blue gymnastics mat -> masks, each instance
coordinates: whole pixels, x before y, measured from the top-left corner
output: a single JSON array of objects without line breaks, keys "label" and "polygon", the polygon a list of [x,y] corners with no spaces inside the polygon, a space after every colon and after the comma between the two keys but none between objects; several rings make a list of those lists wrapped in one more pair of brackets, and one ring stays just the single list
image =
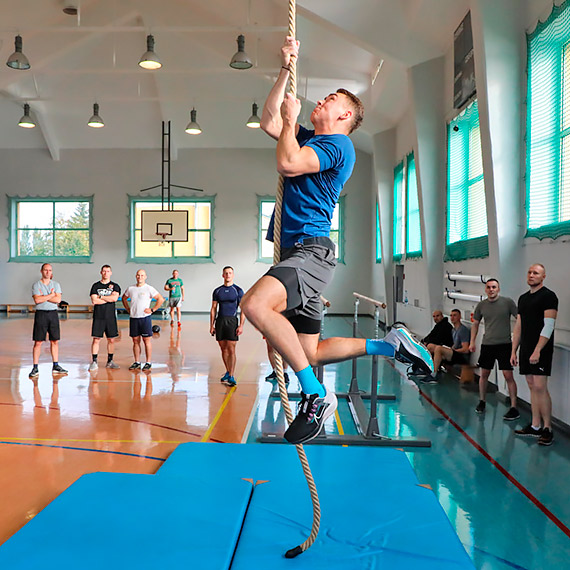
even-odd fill
[{"label": "blue gymnastics mat", "polygon": [[[274,483],[290,484],[299,480],[305,480],[295,447],[287,444],[260,445],[255,444],[195,443],[179,444],[158,472],[159,476],[176,476],[192,478],[196,470],[212,468],[255,480],[269,480]],[[355,488],[374,488],[379,485],[417,485],[419,482],[404,452],[396,449],[332,446],[304,446],[305,451],[314,477],[317,482],[333,476],[340,484]]]},{"label": "blue gymnastics mat", "polygon": [[219,570],[229,567],[253,488],[252,484],[237,478],[221,478],[216,476],[197,478],[190,484],[172,485],[172,481],[151,475],[96,473],[83,476],[43,510],[0,548],[0,568],[7,570],[102,570],[136,570],[181,569]]},{"label": "blue gymnastics mat", "polygon": [[319,494],[322,512],[321,529],[315,545],[295,559],[284,559],[284,552],[301,544],[309,534],[312,521],[312,503],[294,446],[284,445],[191,443],[179,445],[156,475],[99,473],[82,476],[0,548],[0,568],[14,570],[48,569],[115,570],[136,569],[256,570],[260,569],[365,570],[473,570],[473,566],[432,491],[419,486],[405,453],[394,449],[328,446],[305,447]]}]

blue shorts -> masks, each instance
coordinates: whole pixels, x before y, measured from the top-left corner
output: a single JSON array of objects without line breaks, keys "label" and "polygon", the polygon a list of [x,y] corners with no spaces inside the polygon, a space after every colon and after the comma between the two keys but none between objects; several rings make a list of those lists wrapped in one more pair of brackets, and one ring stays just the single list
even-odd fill
[{"label": "blue shorts", "polygon": [[152,337],[152,319],[150,315],[146,317],[138,318],[130,318],[129,329],[129,333],[131,337],[136,337],[140,336],[145,337]]}]

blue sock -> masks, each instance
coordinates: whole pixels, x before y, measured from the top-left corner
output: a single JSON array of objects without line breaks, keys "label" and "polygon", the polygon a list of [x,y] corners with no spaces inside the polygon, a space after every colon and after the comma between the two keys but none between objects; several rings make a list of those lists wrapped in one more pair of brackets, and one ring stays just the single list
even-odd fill
[{"label": "blue sock", "polygon": [[295,373],[301,385],[301,390],[306,394],[313,394],[317,393],[320,397],[324,397],[326,393],[324,386],[319,382],[315,375],[311,366],[309,366],[304,369]]},{"label": "blue sock", "polygon": [[379,355],[391,357],[395,356],[395,349],[393,345],[380,339],[366,339],[366,354],[371,355]]}]

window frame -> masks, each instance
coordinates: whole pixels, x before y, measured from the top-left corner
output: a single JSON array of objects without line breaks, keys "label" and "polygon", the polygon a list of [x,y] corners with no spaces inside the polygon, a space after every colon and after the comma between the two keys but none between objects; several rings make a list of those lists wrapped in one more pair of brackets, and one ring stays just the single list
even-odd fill
[{"label": "window frame", "polygon": [[209,230],[188,230],[196,232],[209,232],[209,256],[177,256],[173,255],[169,257],[153,257],[135,256],[135,245],[134,232],[136,231],[134,218],[135,208],[137,203],[161,203],[161,197],[144,197],[128,195],[128,205],[129,227],[127,243],[127,261],[148,264],[171,264],[175,262],[179,264],[187,264],[214,263],[214,246],[215,196],[205,196],[191,197],[185,196],[171,197],[170,201],[174,204],[179,203],[210,203],[210,226]]},{"label": "window frame", "polygon": [[[8,262],[17,263],[91,263],[93,252],[93,196],[7,196],[8,200],[9,222],[9,257]],[[17,253],[18,245],[18,230],[23,228],[18,227],[17,219],[18,213],[18,205],[23,202],[49,202],[54,204],[64,202],[85,202],[89,204],[89,228],[77,229],[77,231],[89,231],[89,254],[84,256],[67,255],[58,255],[22,256]],[[65,230],[66,228],[55,228],[55,216],[52,228],[45,228],[45,230],[55,231],[56,229]],[[41,228],[31,228],[34,229],[43,229]],[[75,228],[67,228],[71,230]]]},{"label": "window frame", "polygon": [[[406,167],[405,214],[405,222],[406,226],[405,231],[405,251],[406,259],[409,260],[422,258],[423,254],[423,244],[421,228],[421,210],[419,198],[417,171],[414,152],[412,150],[406,157]],[[411,213],[415,215],[417,212],[417,217],[419,240],[419,250],[409,251],[410,239],[410,228],[411,224],[410,215],[410,163],[412,160],[414,165],[415,183],[415,191],[417,203],[417,209]]]},{"label": "window frame", "polygon": [[[393,262],[399,262],[405,257],[405,213],[406,175],[406,167],[405,162],[403,159],[395,166],[394,171],[393,198],[393,237],[392,252]],[[397,188],[397,176],[399,177],[400,184]],[[400,251],[396,252],[397,243],[400,247]],[[401,213],[398,208],[398,203],[401,203]]]},{"label": "window frame", "polygon": [[[257,195],[257,257],[256,262],[271,264],[273,263],[273,257],[262,257],[262,243],[265,239],[265,234],[267,230],[262,230],[261,204],[264,202],[271,202],[275,203],[277,197],[270,195]],[[336,262],[345,264],[344,258],[345,250],[345,203],[346,195],[341,195],[337,203],[339,210],[339,229],[330,231],[338,231],[338,248]]]},{"label": "window frame", "polygon": [[380,201],[376,200],[376,258],[375,263],[379,264],[382,263],[382,247],[381,238],[380,219],[379,202]]}]

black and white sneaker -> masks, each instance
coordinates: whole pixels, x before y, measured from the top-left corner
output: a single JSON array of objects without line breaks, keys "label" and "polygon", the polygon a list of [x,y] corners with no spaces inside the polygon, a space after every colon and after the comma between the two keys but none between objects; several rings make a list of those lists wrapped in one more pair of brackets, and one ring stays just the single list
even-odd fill
[{"label": "black and white sneaker", "polygon": [[437,375],[431,374],[427,374],[429,375],[424,376],[419,379],[421,383],[428,384],[438,384],[438,382]]},{"label": "black and white sneaker", "polygon": [[141,366],[140,362],[134,362],[129,366],[129,370],[140,370]]},{"label": "black and white sneaker", "polygon": [[512,407],[503,415],[503,420],[508,421],[512,421],[517,419],[520,418],[520,414],[517,409],[518,408]]},{"label": "black and white sneaker", "polygon": [[58,364],[52,367],[52,374],[63,375],[67,375],[68,373],[68,371]]},{"label": "black and white sneaker", "polygon": [[152,364],[148,362],[146,362],[142,368],[142,371],[149,372],[150,372],[152,368]]},{"label": "black and white sneaker", "polygon": [[285,439],[290,443],[297,444],[305,443],[317,437],[323,428],[326,420],[333,414],[337,407],[337,399],[335,394],[325,389],[326,393],[323,398],[315,394],[308,395],[303,393],[296,417],[284,434]]},{"label": "black and white sneaker", "polygon": [[551,429],[547,428],[543,428],[542,433],[538,441],[540,445],[548,446],[552,445],[553,441],[553,433]]},{"label": "black and white sneaker", "polygon": [[535,429],[532,425],[533,424],[529,424],[523,428],[515,430],[515,434],[522,436],[529,437],[533,437],[540,438],[544,432],[542,428]]},{"label": "black and white sneaker", "polygon": [[421,370],[426,374],[432,374],[434,370],[433,360],[427,348],[417,341],[405,327],[398,325],[397,327],[393,327],[385,337],[384,341],[393,345],[396,351],[395,356],[396,360],[408,364],[412,364],[417,370]]},{"label": "black and white sneaker", "polygon": [[475,410],[477,414],[483,414],[485,411],[486,406],[486,402],[482,400],[480,400]]},{"label": "black and white sneaker", "polygon": [[35,378],[39,376],[39,370],[37,366],[33,366],[32,370],[30,371],[29,376],[30,379]]}]

